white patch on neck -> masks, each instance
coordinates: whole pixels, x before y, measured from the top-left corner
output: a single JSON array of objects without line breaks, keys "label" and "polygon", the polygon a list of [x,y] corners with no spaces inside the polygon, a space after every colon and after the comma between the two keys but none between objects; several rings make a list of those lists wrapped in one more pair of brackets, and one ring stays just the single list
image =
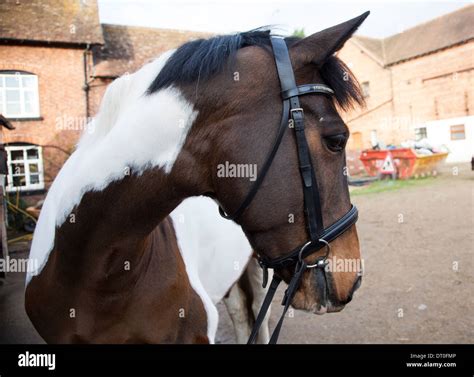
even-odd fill
[{"label": "white patch on neck", "polygon": [[63,224],[75,206],[79,204],[84,194],[89,191],[102,191],[112,182],[122,179],[126,173],[131,170],[140,174],[147,169],[157,167],[163,168],[165,173],[169,173],[184,143],[186,137],[197,115],[191,103],[187,102],[178,89],[172,87],[161,90],[151,95],[145,95],[146,90],[172,53],[172,50],[132,75],[124,76],[114,82],[107,91],[99,113],[88,130],[94,131],[92,135],[84,134],[76,150],[67,161],[52,184],[45,201],[35,231],[30,253],[31,266],[37,266],[27,272],[26,285],[32,277],[39,274],[46,263],[54,244],[56,228]]}]

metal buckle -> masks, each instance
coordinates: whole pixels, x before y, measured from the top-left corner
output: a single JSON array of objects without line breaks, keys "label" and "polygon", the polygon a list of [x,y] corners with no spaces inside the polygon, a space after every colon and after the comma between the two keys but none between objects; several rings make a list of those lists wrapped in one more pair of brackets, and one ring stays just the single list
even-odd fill
[{"label": "metal buckle", "polygon": [[305,249],[312,243],[312,241],[308,241],[305,245],[303,245],[299,252],[298,257],[298,262],[303,262],[302,254]]},{"label": "metal buckle", "polygon": [[[322,257],[317,259],[315,263],[310,265],[306,265],[306,268],[311,269],[309,268],[314,268],[318,267],[323,268],[327,263],[327,257],[329,256],[330,250],[330,246],[328,242],[323,239],[319,239],[318,242],[324,243],[326,247],[326,254]],[[302,254],[305,249],[311,242],[310,240],[309,242],[305,244],[302,248],[299,253],[299,261],[301,262],[303,261]]]},{"label": "metal buckle", "polygon": [[297,112],[297,111],[301,112],[302,117],[304,116],[304,112],[303,108],[292,108],[294,109],[290,109],[290,113],[292,116],[293,112]]}]

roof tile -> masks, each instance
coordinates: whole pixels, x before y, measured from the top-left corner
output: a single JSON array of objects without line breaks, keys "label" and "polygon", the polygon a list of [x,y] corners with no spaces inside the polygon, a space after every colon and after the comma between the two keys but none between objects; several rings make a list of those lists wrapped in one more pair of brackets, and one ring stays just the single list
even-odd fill
[{"label": "roof tile", "polygon": [[95,69],[94,77],[117,77],[127,72],[133,72],[149,61],[155,58],[165,51],[176,48],[182,44],[194,39],[210,37],[210,33],[141,27],[120,25],[102,24],[102,28],[105,41],[105,45],[101,47],[98,46],[93,49]]},{"label": "roof tile", "polygon": [[474,18],[474,5],[469,5],[458,10],[418,25],[403,32],[383,39],[378,39],[361,36],[355,36],[354,40],[373,54],[385,65],[392,65],[402,61],[410,59],[430,53],[458,44],[474,39],[474,28],[471,26]]},{"label": "roof tile", "polygon": [[103,44],[103,39],[99,21],[97,2],[93,0],[70,0],[64,1],[30,0],[0,0],[0,39],[7,40],[57,43],[80,44]]}]

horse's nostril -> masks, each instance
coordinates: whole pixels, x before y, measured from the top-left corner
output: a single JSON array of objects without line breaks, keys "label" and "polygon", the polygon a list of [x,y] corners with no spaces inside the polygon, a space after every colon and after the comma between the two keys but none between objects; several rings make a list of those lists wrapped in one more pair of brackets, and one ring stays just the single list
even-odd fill
[{"label": "horse's nostril", "polygon": [[345,304],[349,303],[352,299],[354,292],[360,287],[362,279],[362,276],[359,276],[356,281],[355,281],[351,291]]},{"label": "horse's nostril", "polygon": [[360,275],[354,284],[353,290],[352,293],[356,291],[354,290],[357,290],[361,285],[362,280],[362,276]]}]

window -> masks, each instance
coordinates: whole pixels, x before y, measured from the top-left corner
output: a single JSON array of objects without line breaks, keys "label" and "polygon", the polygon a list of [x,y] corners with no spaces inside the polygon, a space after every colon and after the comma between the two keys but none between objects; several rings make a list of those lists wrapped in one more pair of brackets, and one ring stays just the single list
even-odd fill
[{"label": "window", "polygon": [[363,97],[366,98],[370,96],[370,85],[368,81],[364,81],[366,82],[362,82],[361,87]]},{"label": "window", "polygon": [[466,138],[465,135],[465,129],[464,125],[454,125],[450,127],[451,140],[463,140]]},{"label": "window", "polygon": [[377,134],[377,130],[371,130],[370,135],[370,140],[372,148],[380,147],[379,146],[379,142]]},{"label": "window", "polygon": [[7,72],[0,72],[0,111],[6,118],[30,118],[39,117],[38,79],[36,75],[21,72],[9,71]]},{"label": "window", "polygon": [[17,191],[40,190],[44,188],[42,148],[34,145],[16,145],[14,146],[6,146],[8,162],[8,177],[7,192]]},{"label": "window", "polygon": [[418,141],[422,140],[423,139],[427,138],[427,128],[425,127],[415,128],[415,140]]}]

